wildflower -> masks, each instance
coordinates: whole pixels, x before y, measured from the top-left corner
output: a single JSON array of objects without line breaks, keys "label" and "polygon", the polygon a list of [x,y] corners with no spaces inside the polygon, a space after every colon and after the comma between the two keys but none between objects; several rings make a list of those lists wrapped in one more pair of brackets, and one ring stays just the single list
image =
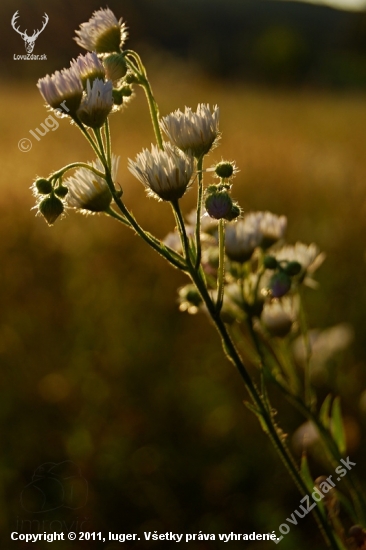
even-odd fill
[{"label": "wildflower", "polygon": [[325,258],[325,254],[320,252],[316,244],[313,243],[309,245],[299,242],[294,245],[286,245],[272,253],[278,262],[297,262],[302,266],[302,271],[300,274],[300,279],[304,281],[305,284],[312,287],[316,287],[316,283],[311,276],[323,262]]},{"label": "wildflower", "polygon": [[[107,210],[112,200],[112,195],[105,179],[95,174],[91,170],[82,167],[76,170],[73,176],[66,179],[64,183],[68,188],[67,203],[68,207],[80,210],[85,213],[94,212],[103,212]],[[119,157],[112,155],[112,178],[115,179],[117,175],[119,161]],[[103,165],[98,158],[96,161],[88,164],[98,170],[103,172]]]},{"label": "wildflower", "polygon": [[258,224],[256,223],[256,219],[249,215],[235,223],[226,225],[225,241],[226,253],[230,260],[240,262],[244,262],[250,259],[256,247],[260,245],[261,239],[261,235],[258,229]]},{"label": "wildflower", "polygon": [[192,112],[191,108],[185,107],[184,113],[178,110],[165,117],[161,121],[161,128],[172,142],[180,149],[185,152],[190,152],[194,157],[198,158],[205,154],[207,154],[217,141],[219,136],[219,109],[216,105],[212,114],[209,105],[199,104],[196,113]]},{"label": "wildflower", "polygon": [[276,299],[265,303],[263,309],[261,316],[261,321],[263,325],[272,336],[281,337],[288,335],[296,318],[296,305],[293,299],[294,298],[286,297],[281,300]]},{"label": "wildflower", "polygon": [[99,53],[110,53],[117,52],[122,48],[124,43],[128,36],[126,25],[122,21],[122,17],[119,21],[110,9],[108,8],[95,11],[89,21],[80,25],[80,30],[75,31],[77,36],[75,39],[78,45],[87,50]]},{"label": "wildflower", "polygon": [[272,245],[279,240],[283,238],[287,228],[287,218],[284,216],[277,216],[277,215],[267,211],[268,212],[258,212],[257,214],[259,218],[259,229],[262,235],[262,240],[261,244],[262,248],[267,248]]},{"label": "wildflower", "polygon": [[85,56],[80,54],[77,59],[72,61],[71,66],[78,73],[81,80],[85,88],[88,79],[92,82],[97,78],[103,80],[105,79],[106,73],[103,65],[99,59],[95,52],[88,52]]},{"label": "wildflower", "polygon": [[91,86],[89,79],[87,82],[86,94],[77,113],[77,117],[87,126],[93,128],[101,128],[113,107],[113,98],[112,93],[113,85],[111,81],[103,82],[104,81],[96,78]]},{"label": "wildflower", "polygon": [[161,150],[152,144],[151,152],[145,149],[137,155],[135,162],[129,159],[129,169],[132,174],[143,183],[147,190],[149,195],[161,200],[173,201],[182,197],[186,191],[190,181],[193,171],[193,158],[182,153],[169,144],[165,144],[165,149]]},{"label": "wildflower", "polygon": [[52,108],[57,109],[63,108],[70,116],[74,116],[81,102],[83,89],[80,77],[74,66],[70,68],[57,71],[52,75],[47,75],[43,78],[38,80],[37,86],[45,100]]}]

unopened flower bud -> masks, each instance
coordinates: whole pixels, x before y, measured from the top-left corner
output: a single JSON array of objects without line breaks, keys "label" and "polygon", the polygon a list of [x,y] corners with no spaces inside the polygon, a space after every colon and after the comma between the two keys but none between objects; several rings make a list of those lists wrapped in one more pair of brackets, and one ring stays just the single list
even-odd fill
[{"label": "unopened flower bud", "polygon": [[299,262],[295,261],[290,261],[284,269],[284,272],[290,276],[294,276],[299,274],[302,268],[301,264]]},{"label": "unopened flower bud", "polygon": [[232,206],[230,213],[224,218],[228,221],[232,221],[240,216],[241,212],[241,209],[237,203],[233,203]]},{"label": "unopened flower bud", "polygon": [[55,188],[54,192],[56,196],[62,199],[65,198],[68,192],[68,188],[66,186],[60,185],[59,187]]},{"label": "unopened flower bud", "polygon": [[113,101],[114,105],[118,105],[116,106],[122,105],[123,101],[123,95],[120,89],[113,89],[112,92]]},{"label": "unopened flower bud", "polygon": [[35,185],[38,193],[42,195],[46,195],[51,193],[53,188],[51,182],[48,180],[44,178],[40,178],[36,180]]},{"label": "unopened flower bud", "polygon": [[227,216],[229,216],[232,210],[233,204],[232,200],[227,190],[217,190],[206,195],[205,203],[205,207],[207,212],[212,218],[217,219],[227,219]]},{"label": "unopened flower bud", "polygon": [[283,271],[279,271],[272,276],[270,282],[270,288],[273,298],[279,298],[285,295],[290,290],[291,286],[291,280],[289,276]]},{"label": "unopened flower bud", "polygon": [[126,73],[127,68],[125,59],[123,54],[112,54],[103,59],[103,64],[105,69],[107,78],[115,82],[121,79]]},{"label": "unopened flower bud", "polygon": [[49,225],[53,225],[56,220],[64,211],[64,207],[62,201],[53,194],[48,197],[42,200],[38,205],[39,211],[44,217]]},{"label": "unopened flower bud", "polygon": [[216,165],[215,170],[216,175],[220,177],[220,178],[227,179],[231,177],[233,175],[234,171],[234,167],[233,163],[226,161],[222,161]]},{"label": "unopened flower bud", "polygon": [[124,80],[129,84],[135,84],[139,82],[138,79],[138,78],[134,73],[130,72],[129,71],[126,75]]},{"label": "unopened flower bud", "polygon": [[266,269],[270,269],[272,270],[277,268],[278,264],[276,258],[272,256],[266,256],[263,261],[264,266]]}]

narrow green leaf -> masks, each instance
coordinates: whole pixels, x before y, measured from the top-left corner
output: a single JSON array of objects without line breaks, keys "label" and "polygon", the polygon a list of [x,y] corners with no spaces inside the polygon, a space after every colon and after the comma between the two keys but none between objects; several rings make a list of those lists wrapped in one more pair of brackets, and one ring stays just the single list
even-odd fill
[{"label": "narrow green leaf", "polygon": [[323,403],[320,409],[319,415],[319,419],[325,428],[329,429],[330,422],[329,421],[330,409],[332,397],[331,394],[328,394]]},{"label": "narrow green leaf", "polygon": [[331,431],[333,438],[337,445],[339,450],[342,455],[346,452],[346,442],[344,429],[342,417],[340,401],[340,397],[336,397],[333,402],[331,416]]},{"label": "narrow green leaf", "polygon": [[301,460],[301,464],[300,469],[301,476],[305,484],[309,491],[309,492],[313,492],[314,482],[312,478],[308,464],[306,452],[303,452]]}]

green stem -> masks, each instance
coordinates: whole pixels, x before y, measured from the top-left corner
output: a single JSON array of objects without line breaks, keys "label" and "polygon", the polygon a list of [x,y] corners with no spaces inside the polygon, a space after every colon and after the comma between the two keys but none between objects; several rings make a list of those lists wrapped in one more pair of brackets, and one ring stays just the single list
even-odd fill
[{"label": "green stem", "polygon": [[197,209],[196,227],[195,231],[196,253],[196,260],[195,267],[197,271],[199,265],[201,261],[201,221],[202,211],[203,189],[203,161],[204,157],[203,155],[197,159],[198,186]]},{"label": "green stem", "polygon": [[180,235],[182,246],[184,254],[187,264],[192,262],[191,261],[190,248],[183,217],[178,200],[174,200],[176,201],[171,201],[171,204],[176,221],[178,230]]},{"label": "green stem", "polygon": [[112,163],[111,146],[111,138],[109,122],[108,118],[107,117],[104,127],[104,132],[106,144],[107,156],[108,165],[111,171],[112,167]]},{"label": "green stem", "polygon": [[138,68],[129,60],[127,55],[125,56],[126,64],[133,72],[138,79],[138,83],[144,90],[147,100],[156,140],[158,145],[161,150],[164,150],[163,141],[159,123],[159,109],[156,101],[154,97],[150,83],[148,79],[146,71],[139,56],[134,52],[130,51],[130,56],[131,54],[138,65]]},{"label": "green stem", "polygon": [[52,174],[51,179],[59,179],[66,171],[79,167],[85,168],[89,170],[98,176],[104,178],[105,174],[101,172],[89,164],[81,162],[76,162],[68,165],[57,171]]},{"label": "green stem", "polygon": [[80,130],[91,146],[97,156],[101,161],[104,166],[104,157],[102,153],[99,149],[97,144],[92,138],[89,134],[84,125],[76,119],[74,121],[77,126]]},{"label": "green stem", "polygon": [[[192,279],[200,293],[218,332],[221,336],[223,349],[229,360],[234,364],[243,380],[254,405],[265,427],[267,434],[282,460],[298,488],[303,495],[308,495],[309,491],[299,472],[296,464],[285,443],[281,437],[271,414],[267,409],[255,385],[243,364],[234,344],[229,335],[224,324],[213,303],[207,289],[194,269],[190,268],[189,273]],[[339,545],[326,519],[319,508],[315,507],[313,512],[322,533],[327,543],[335,550],[339,550],[343,549]]]},{"label": "green stem", "polygon": [[222,307],[224,294],[224,283],[225,261],[225,220],[221,219],[219,221],[219,267],[218,271],[217,292],[217,299],[216,306],[217,312],[220,312]]},{"label": "green stem", "polygon": [[[306,419],[315,425],[321,438],[325,452],[331,465],[334,469],[340,465],[340,460],[343,458],[331,434],[320,421],[310,407],[302,401],[300,397],[292,393],[277,377],[273,375],[270,369],[266,368],[266,364],[263,360],[263,365],[272,381],[278,386],[285,396],[289,403],[295,407]],[[356,514],[360,523],[366,527],[366,504],[362,496],[358,481],[354,477],[352,471],[348,471],[347,476],[343,480],[351,496]],[[271,346],[267,341],[265,345],[281,368],[281,363]],[[260,344],[257,339],[256,349],[259,354]]]},{"label": "green stem", "polygon": [[[106,167],[106,174],[105,178],[111,192],[116,205],[117,205],[123,216],[123,217],[128,223],[143,240],[170,263],[175,267],[183,271],[187,271],[187,266],[183,258],[177,253],[170,248],[166,246],[149,233],[143,230],[134,217],[127,208],[116,191],[109,169]],[[109,212],[108,210],[108,215],[113,215]],[[112,209],[111,212],[115,212]]]},{"label": "green stem", "polygon": [[131,227],[130,224],[126,218],[120,215],[114,210],[110,207],[105,211],[105,215],[106,214],[124,224],[125,225],[129,227]]}]

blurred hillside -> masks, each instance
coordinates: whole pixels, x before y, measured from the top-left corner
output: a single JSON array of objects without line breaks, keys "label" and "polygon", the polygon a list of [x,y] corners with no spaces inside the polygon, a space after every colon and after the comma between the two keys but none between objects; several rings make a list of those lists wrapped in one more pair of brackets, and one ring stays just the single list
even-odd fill
[{"label": "blurred hillside", "polygon": [[[207,73],[223,78],[233,77],[245,81],[290,85],[308,85],[366,87],[366,13],[340,11],[331,8],[296,2],[284,2],[272,0],[160,0],[125,0],[122,4],[116,0],[111,0],[107,5],[126,20],[130,29],[129,48],[141,48],[142,44],[161,53],[168,53],[194,63]],[[79,48],[71,39],[80,22],[88,20],[92,11],[105,5],[99,0],[92,0],[81,3],[59,0],[47,4],[44,0],[22,1],[15,6],[10,0],[5,0],[0,7],[4,31],[0,38],[0,57],[8,76],[42,75],[47,71],[53,71],[65,64],[79,53]],[[43,13],[47,12],[50,18],[48,26],[36,42],[35,53],[47,53],[47,62],[12,62],[13,54],[25,53],[21,37],[10,27],[10,20],[16,8],[20,11],[19,23],[23,31],[27,27],[29,32],[40,27]]]}]

